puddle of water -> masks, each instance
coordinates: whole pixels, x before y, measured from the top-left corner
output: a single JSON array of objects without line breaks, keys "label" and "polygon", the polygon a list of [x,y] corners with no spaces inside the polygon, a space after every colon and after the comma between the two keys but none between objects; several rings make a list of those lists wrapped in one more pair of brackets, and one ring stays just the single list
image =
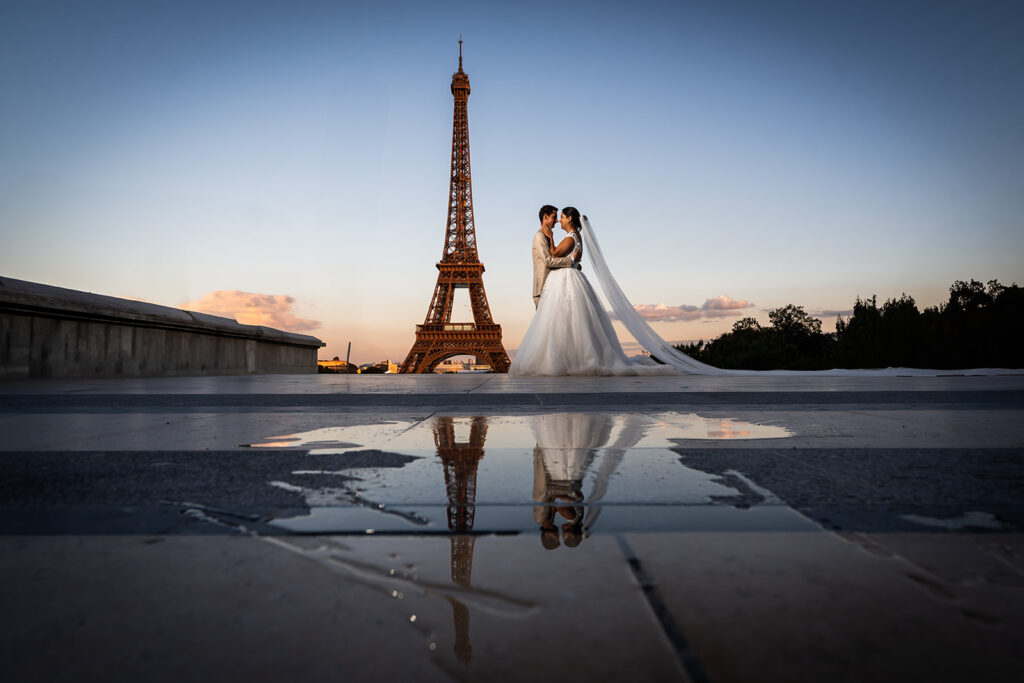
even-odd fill
[{"label": "puddle of water", "polygon": [[[640,528],[673,528],[698,518],[692,510],[684,514],[672,507],[732,504],[748,508],[752,501],[779,505],[777,498],[736,476],[730,480],[684,466],[678,454],[668,449],[681,440],[737,438],[781,438],[792,434],[783,427],[680,414],[547,413],[539,415],[490,417],[434,417],[427,420],[328,428],[266,439],[257,446],[306,448],[313,457],[369,449],[418,457],[387,466],[369,456],[345,469],[311,467],[293,470],[288,480],[267,483],[300,494],[311,512],[303,517],[275,520],[276,526],[300,533],[376,530],[391,532],[479,532],[482,519],[488,531],[520,531],[530,527],[576,537],[590,530],[634,523]],[[323,485],[323,475],[339,475],[337,484]],[[626,513],[626,508],[646,507],[646,513]]]},{"label": "puddle of water", "polygon": [[[547,413],[542,415],[463,418],[453,418],[454,442],[469,442],[473,437],[471,433],[473,420],[485,420],[484,437],[489,448],[512,448],[531,443],[543,444],[548,447],[595,448],[625,444],[630,448],[669,447],[677,440],[777,439],[793,436],[792,432],[782,426],[741,421],[730,418],[708,418],[693,414],[661,413],[650,415],[593,413]],[[436,436],[431,426],[435,419],[420,421],[393,421],[367,425],[328,427],[293,434],[269,436],[248,446],[260,448],[307,448],[311,454],[332,454],[361,449],[372,448],[403,451],[430,449],[436,446]]]},{"label": "puddle of water", "polygon": [[[400,467],[363,467],[340,471],[358,480],[339,482],[339,487],[358,493],[362,497],[383,505],[448,505],[452,495],[472,492],[476,504],[534,504],[558,500],[573,503],[601,502],[608,504],[706,504],[717,498],[726,498],[737,495],[737,489],[719,483],[719,477],[683,466],[677,454],[665,449],[638,449],[611,451],[604,449],[549,449],[534,447],[514,449],[487,449],[479,458],[465,457],[465,452],[447,458],[432,453]],[[312,506],[323,506],[328,489],[309,490],[306,500]],[[288,481],[300,487],[310,478],[297,469]]]},{"label": "puddle of water", "polygon": [[364,448],[375,447],[367,444],[376,444],[389,442],[415,425],[414,421],[391,421],[367,425],[327,427],[298,433],[265,437],[262,441],[244,445],[256,448],[278,448],[309,449],[311,453],[329,454]]}]

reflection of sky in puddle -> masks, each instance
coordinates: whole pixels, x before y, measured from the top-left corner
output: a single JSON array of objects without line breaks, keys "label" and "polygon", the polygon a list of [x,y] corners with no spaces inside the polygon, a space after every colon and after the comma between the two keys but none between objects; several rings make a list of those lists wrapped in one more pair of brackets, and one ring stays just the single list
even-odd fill
[{"label": "reflection of sky in puddle", "polygon": [[295,448],[308,449],[312,452],[321,454],[342,452],[353,449],[380,448],[383,444],[392,442],[398,435],[414,426],[417,422],[405,421],[396,421],[363,425],[326,427],[298,433],[265,437],[263,441],[248,445],[258,448]]},{"label": "reflection of sky in puddle", "polygon": [[[606,443],[611,444],[626,437],[625,430],[643,431],[629,446],[635,448],[674,446],[674,440],[724,440],[785,438],[794,434],[782,426],[739,421],[731,418],[703,417],[693,414],[660,413],[651,415],[586,413],[592,416],[600,416],[602,429],[611,429]],[[365,425],[326,427],[294,434],[270,436],[250,446],[264,448],[294,448],[309,449],[311,454],[343,453],[350,450],[371,448],[396,451],[432,449],[435,445],[431,425],[432,419],[420,421],[396,421]],[[550,413],[537,416],[505,416],[488,418],[487,449],[521,447],[535,443],[534,426],[538,419],[556,415],[580,415],[584,413]],[[455,428],[468,430],[469,418],[455,418]],[[587,446],[595,435],[577,435],[588,443],[578,442],[575,447]]]},{"label": "reflection of sky in puddle", "polygon": [[[543,455],[534,456],[533,449],[488,449],[476,465],[475,500],[476,504],[534,504],[532,493],[538,485],[536,478],[546,476],[556,483],[548,488],[556,488],[561,482],[568,488],[574,480],[583,497],[582,502],[666,504],[702,504],[710,502],[713,497],[729,497],[738,494],[734,489],[715,482],[718,477],[681,466],[678,454],[662,449],[625,453],[608,452],[603,449],[580,455],[575,464],[576,472],[564,472],[567,468],[553,456],[543,461]],[[359,481],[345,483],[350,489],[375,502],[388,505],[446,505],[448,501],[444,469],[435,457],[424,457],[398,468],[360,468],[343,471],[348,476],[358,477]]]},{"label": "reflection of sky in puddle", "polygon": [[[705,506],[720,503],[768,499],[733,477],[728,483],[720,476],[685,467],[671,447],[688,440],[778,438],[792,435],[784,427],[680,414],[547,413],[538,415],[487,417],[433,417],[426,419],[318,429],[290,435],[270,437],[255,447],[308,449],[311,455],[337,455],[372,449],[418,457],[394,467],[364,455],[349,468],[326,470],[312,466],[292,471],[289,480],[268,483],[301,494],[312,512],[304,517],[276,521],[279,526],[295,531],[355,530],[389,526],[406,529],[408,524],[435,531],[473,531],[477,511],[498,529],[542,528],[593,526],[603,506],[648,506],[652,515],[665,515],[671,506]],[[323,475],[343,475],[337,485],[323,486]],[[319,487],[310,486],[315,475],[321,478]],[[624,510],[606,517],[626,518]],[[499,508],[513,511],[498,514]]]}]

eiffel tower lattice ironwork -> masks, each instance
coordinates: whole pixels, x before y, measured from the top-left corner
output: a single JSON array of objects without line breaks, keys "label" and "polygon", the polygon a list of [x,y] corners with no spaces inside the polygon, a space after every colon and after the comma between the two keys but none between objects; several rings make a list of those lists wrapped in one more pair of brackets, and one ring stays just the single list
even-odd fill
[{"label": "eiffel tower lattice ironwork", "polygon": [[[485,270],[477,252],[472,195],[467,106],[470,89],[469,79],[462,67],[462,43],[460,39],[459,69],[452,77],[451,89],[454,99],[454,110],[450,185],[446,231],[442,257],[437,266],[439,272],[433,296],[423,324],[416,326],[416,339],[401,368],[402,373],[430,373],[444,360],[455,355],[472,355],[496,372],[507,372],[511,363],[501,341],[501,326],[493,321],[484,288],[482,276]],[[454,294],[457,289],[468,289],[474,322],[452,322]]]},{"label": "eiffel tower lattice ironwork", "polygon": [[[451,581],[461,587],[470,587],[475,537],[471,535],[475,519],[475,502],[478,465],[484,454],[484,444],[487,432],[487,417],[472,417],[468,443],[455,441],[455,421],[450,417],[439,417],[434,424],[434,437],[438,456],[442,462],[448,503],[447,512],[448,528],[457,535],[451,536]],[[469,633],[469,609],[463,602],[451,597],[455,635],[454,653],[464,662],[471,660],[472,650]]]}]

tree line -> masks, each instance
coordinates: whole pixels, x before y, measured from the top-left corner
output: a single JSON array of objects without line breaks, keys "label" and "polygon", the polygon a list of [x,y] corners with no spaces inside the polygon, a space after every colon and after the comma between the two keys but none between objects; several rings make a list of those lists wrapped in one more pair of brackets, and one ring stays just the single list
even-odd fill
[{"label": "tree line", "polygon": [[948,301],[919,311],[913,298],[905,293],[898,299],[889,299],[879,307],[876,295],[867,300],[857,297],[850,317],[837,316],[835,333],[822,333],[820,320],[806,313],[803,307],[790,304],[769,312],[769,326],[762,326],[753,316],[738,320],[729,331],[711,341],[677,345],[679,350],[698,360],[722,368],[765,370],[770,369],[816,370],[834,368],[866,368],[907,367],[945,369],[983,367],[1024,368],[1021,350],[1024,346],[1024,289],[1014,284],[1006,287],[993,279],[986,284],[973,280],[953,282]]}]

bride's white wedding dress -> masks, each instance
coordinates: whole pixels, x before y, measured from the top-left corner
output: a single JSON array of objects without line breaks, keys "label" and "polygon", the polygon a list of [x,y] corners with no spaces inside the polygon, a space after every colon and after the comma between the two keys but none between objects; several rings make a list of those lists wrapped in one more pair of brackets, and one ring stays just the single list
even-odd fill
[{"label": "bride's white wedding dress", "polygon": [[986,375],[1005,373],[1005,369],[935,370],[908,368],[861,369],[838,369],[818,371],[780,370],[755,371],[718,368],[690,358],[661,338],[635,310],[611,273],[587,217],[582,216],[582,234],[570,233],[575,241],[574,260],[578,262],[582,255],[584,239],[588,245],[587,253],[595,275],[614,314],[643,348],[665,364],[661,366],[648,358],[626,358],[607,312],[584,274],[575,268],[560,268],[552,271],[546,280],[536,312],[509,370],[509,374],[523,376],[687,374],[733,376],[934,376],[940,374],[964,373]]},{"label": "bride's white wedding dress", "polygon": [[[676,374],[672,369],[642,358],[632,359],[626,357],[602,303],[582,271],[575,268],[559,268],[552,271],[545,282],[536,312],[511,365],[509,374],[523,376],[607,375]],[[574,262],[578,263],[582,254],[582,241],[578,233],[570,232],[575,244],[573,252]]]}]

